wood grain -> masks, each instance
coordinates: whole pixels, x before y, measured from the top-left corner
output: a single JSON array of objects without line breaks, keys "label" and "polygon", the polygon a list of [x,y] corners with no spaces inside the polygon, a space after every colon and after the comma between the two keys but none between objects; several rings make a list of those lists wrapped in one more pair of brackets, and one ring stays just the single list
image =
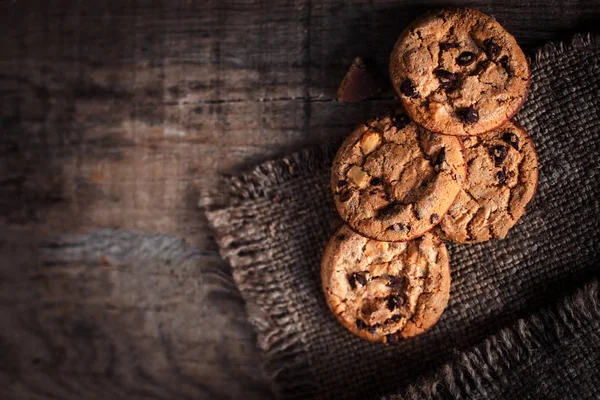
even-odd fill
[{"label": "wood grain", "polygon": [[[593,1],[431,1],[336,1],[287,0],[265,1],[52,1],[6,1],[0,4],[0,186],[1,262],[0,269],[0,344],[4,362],[0,370],[0,394],[7,398],[228,398],[268,396],[268,385],[259,373],[257,353],[239,294],[213,295],[231,283],[227,267],[220,259],[198,201],[217,190],[220,173],[234,173],[258,162],[304,146],[341,138],[355,125],[396,102],[390,90],[374,100],[347,106],[334,100],[338,84],[355,55],[373,59],[384,72],[394,40],[410,20],[428,8],[464,3],[494,15],[529,52],[548,40],[566,39],[573,32],[595,30],[600,17],[600,5]],[[169,265],[156,254],[141,266],[138,260],[117,258],[105,266],[102,258],[114,246],[136,242],[150,234],[155,245],[178,237],[187,240],[176,251],[194,256]],[[56,237],[48,249],[37,244],[56,234],[76,234],[77,245]],[[109,229],[114,238],[98,237],[98,229]],[[98,239],[103,245],[92,256],[88,252]]]},{"label": "wood grain", "polygon": [[[0,298],[3,326],[0,337],[3,360],[0,370],[0,386],[6,395],[27,399],[136,398],[259,398],[269,397],[269,393],[254,366],[258,358],[253,346],[253,333],[248,329],[241,301],[228,277],[209,255],[173,236],[133,232],[104,230],[89,234],[39,238],[14,231],[0,239],[3,251],[0,261],[4,267],[0,273]],[[197,378],[210,375],[210,381]]]}]

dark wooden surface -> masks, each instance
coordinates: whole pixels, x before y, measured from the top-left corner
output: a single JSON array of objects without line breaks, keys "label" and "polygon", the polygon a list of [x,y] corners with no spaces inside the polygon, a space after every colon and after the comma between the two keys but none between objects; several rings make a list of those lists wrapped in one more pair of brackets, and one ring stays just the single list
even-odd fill
[{"label": "dark wooden surface", "polygon": [[[388,55],[398,34],[419,12],[451,2],[383,1],[362,2],[298,0],[248,1],[34,1],[6,0],[0,3],[0,328],[0,394],[2,398],[262,398],[271,396],[261,374],[252,331],[244,318],[244,306],[238,295],[217,296],[220,287],[231,286],[226,265],[221,260],[197,201],[215,189],[218,173],[233,173],[265,159],[347,134],[352,126],[395,102],[390,90],[375,99],[355,105],[340,105],[335,99],[336,88],[355,55],[371,58],[385,71]],[[462,2],[495,16],[529,52],[547,41],[566,39],[573,32],[598,31],[600,3],[591,1],[511,1],[503,2],[481,1]],[[151,233],[161,233],[187,241],[175,249],[190,256],[137,265],[119,257],[114,248],[124,242],[144,246],[141,236],[164,243]],[[65,241],[47,235],[82,233]],[[106,227],[117,231],[104,236],[94,233]]]}]

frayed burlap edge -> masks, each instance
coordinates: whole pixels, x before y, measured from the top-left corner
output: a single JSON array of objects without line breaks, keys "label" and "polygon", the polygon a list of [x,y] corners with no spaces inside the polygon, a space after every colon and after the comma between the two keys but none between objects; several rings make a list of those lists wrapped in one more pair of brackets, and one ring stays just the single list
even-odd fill
[{"label": "frayed burlap edge", "polygon": [[[214,195],[201,200],[200,207],[204,208],[208,220],[216,232],[216,239],[219,246],[221,256],[231,264],[234,279],[245,301],[249,320],[257,332],[257,344],[263,353],[262,364],[263,374],[270,380],[272,388],[277,397],[291,398],[301,393],[314,393],[319,389],[311,371],[310,360],[300,323],[301,319],[297,312],[289,309],[285,294],[289,289],[282,287],[283,279],[278,278],[276,271],[266,271],[258,266],[268,252],[264,247],[258,233],[252,237],[240,238],[237,225],[231,223],[231,217],[237,207],[245,201],[250,201],[269,196],[269,190],[294,179],[329,166],[339,143],[330,143],[323,146],[308,148],[283,158],[266,162],[241,175],[232,177],[223,177],[223,183]],[[279,376],[285,376],[287,380],[286,386],[279,384]]]},{"label": "frayed burlap edge", "polygon": [[[294,376],[296,380],[295,385],[318,390],[310,366],[310,358],[304,342],[302,332],[292,329],[298,325],[284,323],[287,319],[297,321],[301,318],[290,310],[285,310],[286,304],[285,300],[277,297],[286,291],[271,277],[261,276],[261,270],[256,269],[252,282],[248,283],[240,279],[236,271],[250,268],[258,261],[250,257],[240,257],[239,252],[249,250],[246,246],[241,248],[233,238],[235,230],[222,210],[238,206],[243,202],[267,196],[270,188],[292,180],[307,173],[329,166],[339,144],[336,142],[305,149],[282,158],[265,162],[237,176],[222,177],[221,183],[215,191],[202,197],[199,202],[199,206],[204,209],[208,220],[215,231],[221,256],[231,264],[235,281],[245,301],[249,320],[256,330],[258,346],[263,352],[262,366],[264,374],[271,380],[273,389],[278,397],[294,397],[293,389],[283,385],[277,379],[279,375]],[[598,39],[589,33],[575,34],[569,42],[548,43],[536,51],[533,59],[529,59],[532,71],[539,62],[560,57],[572,52],[597,45]],[[262,281],[270,282],[269,290],[273,293],[270,305],[257,306],[248,294],[254,291],[253,285]],[[261,252],[260,244],[254,243],[251,247],[252,252]],[[272,322],[276,315],[279,323]]]}]

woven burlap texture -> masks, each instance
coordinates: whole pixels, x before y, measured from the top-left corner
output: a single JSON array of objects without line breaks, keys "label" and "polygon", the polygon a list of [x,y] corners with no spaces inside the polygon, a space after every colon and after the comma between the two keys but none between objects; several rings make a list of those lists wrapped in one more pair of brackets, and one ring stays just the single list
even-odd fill
[{"label": "woven burlap texture", "polygon": [[429,377],[418,380],[407,389],[386,397],[382,400],[478,399],[484,400],[495,399],[543,400],[554,399],[600,399],[600,285],[595,278],[575,293],[565,298],[556,305],[538,312],[528,318],[519,320],[510,327],[503,329],[475,347],[455,356],[455,360],[441,368]]},{"label": "woven burlap texture", "polygon": [[330,314],[321,291],[319,275],[320,259],[327,241],[338,223],[328,184],[333,149],[311,149],[263,164],[246,174],[229,179],[227,206],[207,211],[207,217],[214,228],[222,256],[231,264],[234,278],[247,304],[248,315],[258,334],[258,344],[264,352],[264,368],[279,395],[284,398],[352,399],[374,397],[400,391],[419,377],[450,361],[457,351],[466,350],[518,319],[561,297],[563,293],[593,275],[600,248],[600,170],[597,159],[600,152],[600,47],[589,35],[578,35],[568,44],[549,44],[535,54],[532,61],[532,80],[529,98],[517,118],[529,132],[535,143],[540,166],[540,177],[538,191],[526,214],[505,239],[470,245],[450,245],[452,282],[450,303],[439,323],[428,333],[395,346],[367,343],[347,332]]}]

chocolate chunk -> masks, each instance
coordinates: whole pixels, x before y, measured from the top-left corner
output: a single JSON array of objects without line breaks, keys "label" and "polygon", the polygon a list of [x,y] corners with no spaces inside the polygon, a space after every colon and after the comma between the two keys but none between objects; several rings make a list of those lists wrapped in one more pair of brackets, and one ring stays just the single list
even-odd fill
[{"label": "chocolate chunk", "polygon": [[356,325],[359,330],[363,330],[367,328],[367,324],[363,321],[359,319],[356,320]]},{"label": "chocolate chunk", "polygon": [[339,201],[344,202],[348,201],[352,196],[352,195],[351,191],[347,190],[344,190],[339,193]]},{"label": "chocolate chunk", "polygon": [[392,289],[396,291],[400,291],[404,289],[406,282],[406,280],[404,276],[389,276],[388,279],[387,286],[391,287]]},{"label": "chocolate chunk", "polygon": [[508,154],[508,150],[506,147],[502,146],[496,146],[492,151],[492,155],[494,159],[495,163],[496,166],[500,166],[505,160]]},{"label": "chocolate chunk", "polygon": [[394,311],[397,308],[401,307],[404,302],[403,298],[400,296],[389,296],[387,302],[387,307],[390,311]]},{"label": "chocolate chunk", "polygon": [[484,60],[480,62],[479,62],[470,75],[472,76],[481,74],[487,68],[490,63],[490,61],[488,60]]},{"label": "chocolate chunk", "polygon": [[400,233],[401,232],[407,232],[411,230],[411,227],[404,224],[398,223],[397,224],[393,224],[388,227],[387,230],[392,230],[392,231]]},{"label": "chocolate chunk", "polygon": [[440,82],[440,86],[450,92],[454,91],[460,87],[460,82],[456,79],[457,75],[448,71],[442,69],[438,69],[434,71],[434,73]]},{"label": "chocolate chunk", "polygon": [[439,171],[440,167],[442,166],[446,159],[446,154],[445,149],[443,146],[435,158],[435,160],[432,165],[436,171]]},{"label": "chocolate chunk", "polygon": [[441,43],[440,44],[440,49],[441,51],[445,51],[449,50],[453,48],[457,48],[459,47],[458,43],[450,42],[443,42]]},{"label": "chocolate chunk", "polygon": [[508,143],[514,148],[518,151],[519,149],[519,145],[520,141],[519,137],[515,134],[509,131],[510,132],[506,132],[503,136],[503,140]]},{"label": "chocolate chunk", "polygon": [[338,189],[339,188],[343,187],[347,185],[347,181],[345,180],[338,180],[337,185]]},{"label": "chocolate chunk", "polygon": [[381,325],[378,323],[375,324],[370,326],[369,326],[367,330],[372,334],[374,334],[376,331]]},{"label": "chocolate chunk", "polygon": [[413,83],[408,79],[401,84],[400,89],[401,93],[406,96],[410,98],[415,98],[419,97],[419,93]]},{"label": "chocolate chunk", "polygon": [[381,179],[377,177],[373,177],[370,181],[370,184],[374,186],[377,186],[381,184]]},{"label": "chocolate chunk", "polygon": [[392,122],[395,127],[400,130],[407,126],[410,122],[410,118],[405,114],[398,114],[393,117]]},{"label": "chocolate chunk", "polygon": [[499,61],[500,64],[504,69],[509,77],[513,76],[513,70],[509,64],[508,57],[508,56],[504,55]]},{"label": "chocolate chunk", "polygon": [[488,39],[483,42],[483,43],[485,47],[485,52],[489,59],[494,60],[499,56],[502,49],[493,39]]},{"label": "chocolate chunk", "polygon": [[372,97],[383,91],[386,85],[380,75],[374,67],[368,63],[364,62],[361,58],[357,57],[353,62],[340,85],[337,93],[339,101],[345,103],[355,103]]},{"label": "chocolate chunk", "polygon": [[445,87],[450,86],[450,85],[456,78],[456,74],[450,72],[446,70],[440,69],[436,69],[434,72],[435,75],[441,83],[442,86]]},{"label": "chocolate chunk", "polygon": [[387,343],[394,344],[400,343],[399,342],[399,336],[396,334],[388,334],[387,336],[386,334],[386,339]]},{"label": "chocolate chunk", "polygon": [[348,279],[351,287],[354,289],[357,287],[357,284],[361,284],[359,285],[364,286],[366,285],[366,280],[365,275],[361,273],[355,272],[350,275]]},{"label": "chocolate chunk", "polygon": [[477,123],[479,119],[479,115],[477,110],[472,106],[460,110],[459,114],[462,120],[466,123],[470,125]]},{"label": "chocolate chunk", "polygon": [[499,184],[502,185],[506,182],[506,179],[507,177],[504,171],[498,171],[496,175],[496,177],[498,181]]},{"label": "chocolate chunk", "polygon": [[391,203],[386,206],[378,210],[376,217],[378,219],[384,219],[395,215],[399,213],[403,210],[404,206],[402,204],[396,203]]},{"label": "chocolate chunk", "polygon": [[432,214],[430,219],[431,221],[431,223],[436,223],[440,218],[440,217],[437,213],[433,213],[435,214]]},{"label": "chocolate chunk", "polygon": [[399,322],[402,318],[402,316],[398,314],[396,314],[389,318],[391,321],[395,323],[395,322]]},{"label": "chocolate chunk", "polygon": [[475,61],[476,57],[474,53],[466,51],[459,54],[459,55],[456,59],[457,64],[460,66],[467,66],[471,64]]},{"label": "chocolate chunk", "polygon": [[460,79],[456,79],[447,84],[443,84],[440,86],[445,89],[446,93],[452,93],[461,88],[462,84],[462,82]]}]

